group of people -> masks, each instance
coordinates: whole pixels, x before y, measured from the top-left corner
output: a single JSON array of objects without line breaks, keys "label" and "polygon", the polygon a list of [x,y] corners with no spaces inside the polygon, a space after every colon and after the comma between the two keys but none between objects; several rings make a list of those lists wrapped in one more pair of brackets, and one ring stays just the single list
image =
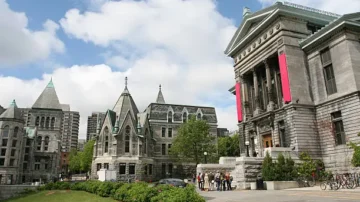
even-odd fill
[{"label": "group of people", "polygon": [[214,175],[212,172],[208,173],[207,172],[203,173],[199,173],[195,180],[195,176],[194,175],[193,181],[197,180],[199,189],[203,191],[211,191],[216,189],[217,191],[221,191],[232,190],[231,185],[233,178],[230,174],[229,172],[222,173],[222,172],[217,171]]}]

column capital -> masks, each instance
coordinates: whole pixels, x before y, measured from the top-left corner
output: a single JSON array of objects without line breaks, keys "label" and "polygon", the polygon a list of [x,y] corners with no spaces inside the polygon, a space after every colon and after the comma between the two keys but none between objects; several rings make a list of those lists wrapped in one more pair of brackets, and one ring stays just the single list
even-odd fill
[{"label": "column capital", "polygon": [[265,60],[264,58],[262,62],[264,63],[264,64],[266,68],[269,68],[269,64],[268,61],[269,61],[266,57]]}]

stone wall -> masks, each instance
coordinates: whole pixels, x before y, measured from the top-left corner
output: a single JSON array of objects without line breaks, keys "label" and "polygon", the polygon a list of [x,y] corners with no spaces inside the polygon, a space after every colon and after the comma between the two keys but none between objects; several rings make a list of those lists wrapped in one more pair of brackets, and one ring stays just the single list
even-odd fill
[{"label": "stone wall", "polygon": [[29,185],[0,185],[0,201],[13,197],[17,196],[23,192],[24,192],[25,189],[30,189],[34,190],[39,186]]}]

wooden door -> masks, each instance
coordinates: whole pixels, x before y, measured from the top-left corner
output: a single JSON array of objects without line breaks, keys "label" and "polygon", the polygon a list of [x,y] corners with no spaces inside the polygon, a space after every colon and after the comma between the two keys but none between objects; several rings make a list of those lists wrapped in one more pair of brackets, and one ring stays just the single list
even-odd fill
[{"label": "wooden door", "polygon": [[263,138],[263,148],[273,147],[272,140],[272,138],[271,134],[267,134],[269,135],[263,135],[262,140]]}]

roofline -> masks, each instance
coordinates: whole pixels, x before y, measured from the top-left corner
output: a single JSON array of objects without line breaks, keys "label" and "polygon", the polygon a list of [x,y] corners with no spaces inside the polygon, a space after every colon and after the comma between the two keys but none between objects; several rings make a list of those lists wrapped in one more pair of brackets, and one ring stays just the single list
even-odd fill
[{"label": "roofline", "polygon": [[148,107],[153,104],[168,105],[173,105],[182,106],[187,107],[185,106],[191,107],[206,108],[210,108],[215,109],[215,107],[211,107],[201,106],[187,105],[180,104],[176,104],[162,103],[150,103],[148,106]]},{"label": "roofline", "polygon": [[[322,38],[325,37],[335,30],[342,28],[347,25],[352,25],[360,27],[360,23],[353,22],[345,20],[328,30],[324,33],[321,32],[321,30],[313,35],[312,35],[306,39],[304,41],[300,42],[300,46],[304,49],[305,49],[317,42]],[[318,36],[319,35],[321,36]]]}]

